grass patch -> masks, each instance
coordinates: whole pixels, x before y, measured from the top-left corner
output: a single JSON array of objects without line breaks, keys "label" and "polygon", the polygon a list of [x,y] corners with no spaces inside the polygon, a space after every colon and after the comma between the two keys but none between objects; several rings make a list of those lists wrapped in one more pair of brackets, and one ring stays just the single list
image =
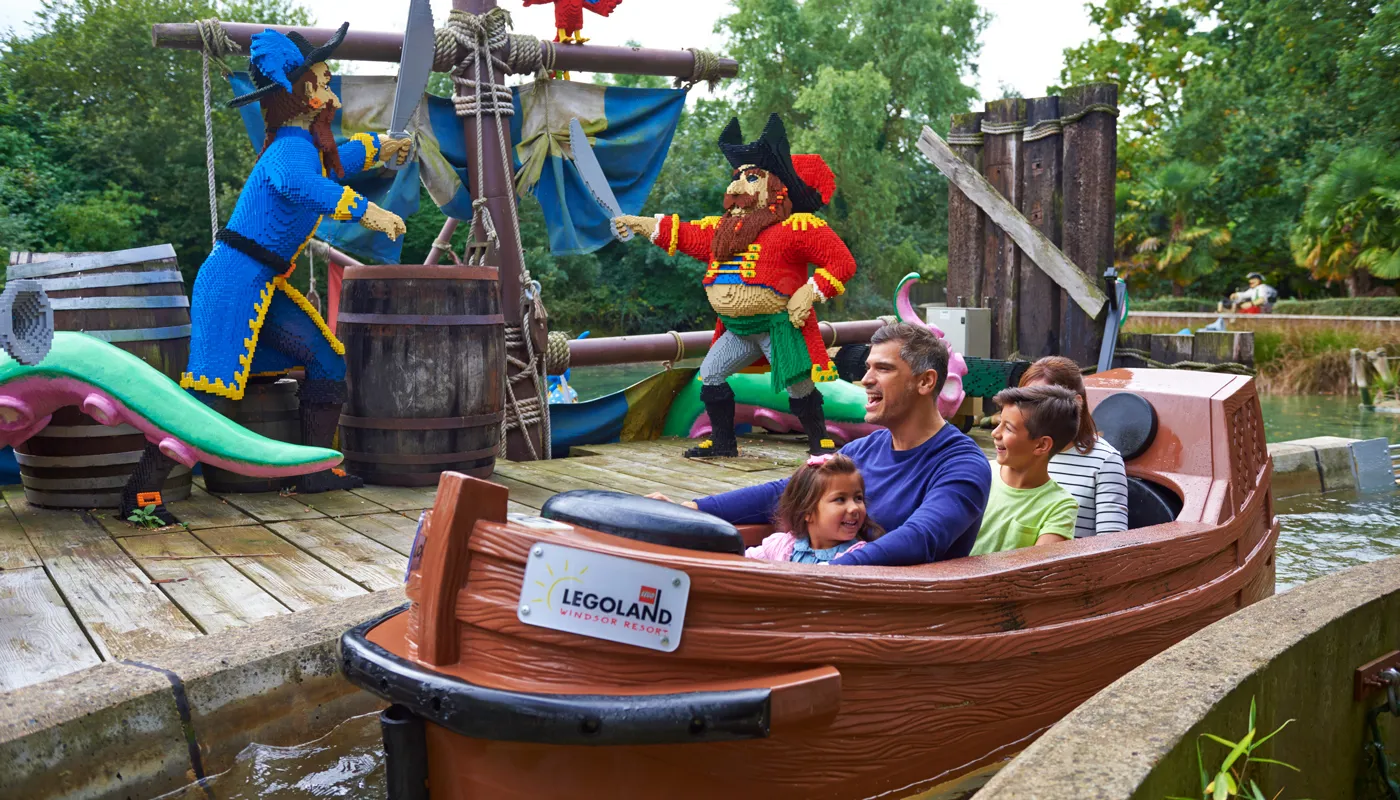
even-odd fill
[{"label": "grass patch", "polygon": [[[1279,315],[1357,316],[1364,317],[1400,317],[1400,297],[1359,297],[1355,298],[1329,298],[1314,300],[1285,299],[1275,304],[1272,314]],[[1218,299],[1198,297],[1162,297],[1146,300],[1131,300],[1130,305],[1131,311],[1174,312],[1216,312]]]}]

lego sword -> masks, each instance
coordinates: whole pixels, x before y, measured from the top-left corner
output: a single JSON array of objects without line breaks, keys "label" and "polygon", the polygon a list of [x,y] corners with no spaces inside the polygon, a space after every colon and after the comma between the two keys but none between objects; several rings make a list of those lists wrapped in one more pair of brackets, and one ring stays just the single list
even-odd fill
[{"label": "lego sword", "polygon": [[[409,137],[407,126],[421,100],[431,74],[434,54],[434,32],[432,11],[428,0],[411,0],[401,51],[401,59],[388,132],[389,138],[400,139]],[[398,170],[407,165],[415,154],[411,149],[409,157],[401,164],[385,162],[391,170]]]},{"label": "lego sword", "polygon": [[620,233],[611,222],[623,213],[592,149],[578,119],[573,117],[570,122],[570,144],[575,164],[580,176],[597,203],[607,212],[614,237],[621,241],[628,241],[633,235],[630,229]]}]

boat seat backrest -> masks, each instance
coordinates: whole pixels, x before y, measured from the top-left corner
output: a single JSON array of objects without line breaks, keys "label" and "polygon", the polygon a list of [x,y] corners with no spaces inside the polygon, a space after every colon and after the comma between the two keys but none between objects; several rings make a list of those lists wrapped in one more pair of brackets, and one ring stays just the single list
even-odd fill
[{"label": "boat seat backrest", "polygon": [[1147,451],[1157,434],[1158,422],[1156,411],[1147,399],[1133,392],[1119,391],[1106,397],[1093,409],[1092,414],[1096,426],[1103,437],[1118,450],[1126,463]]},{"label": "boat seat backrest", "polygon": [[1128,528],[1131,530],[1175,521],[1182,510],[1182,501],[1170,490],[1158,484],[1140,478],[1129,476],[1127,480],[1128,486],[1127,506],[1128,510]]},{"label": "boat seat backrest", "polygon": [[733,525],[712,515],[671,503],[619,492],[595,490],[576,490],[557,494],[546,502],[541,512],[543,517],[639,541],[685,549],[743,555],[745,541]]}]

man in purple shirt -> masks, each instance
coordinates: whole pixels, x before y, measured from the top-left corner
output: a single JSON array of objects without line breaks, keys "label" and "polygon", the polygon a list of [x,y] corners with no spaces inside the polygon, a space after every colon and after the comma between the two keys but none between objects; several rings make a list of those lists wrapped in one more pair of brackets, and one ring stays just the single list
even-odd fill
[{"label": "man in purple shirt", "polygon": [[[968,556],[978,532],[991,481],[989,462],[978,445],[943,419],[937,407],[937,397],[944,385],[949,355],[945,345],[926,328],[905,323],[883,326],[874,336],[862,384],[867,391],[866,421],[886,428],[848,444],[840,451],[853,459],[863,475],[868,515],[888,533],[862,548],[845,553],[830,563],[846,565],[915,565]],[[698,499],[684,504],[737,524],[769,522],[787,479]]]}]

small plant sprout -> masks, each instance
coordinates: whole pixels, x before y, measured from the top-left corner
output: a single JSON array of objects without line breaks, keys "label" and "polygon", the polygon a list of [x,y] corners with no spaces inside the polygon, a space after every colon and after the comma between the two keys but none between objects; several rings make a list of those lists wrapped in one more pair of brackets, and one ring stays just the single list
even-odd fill
[{"label": "small plant sprout", "polygon": [[[1256,739],[1256,704],[1252,697],[1250,709],[1248,731],[1237,743],[1210,733],[1201,734],[1196,741],[1197,760],[1201,792],[1197,797],[1167,797],[1168,800],[1276,800],[1283,794],[1281,789],[1272,796],[1265,795],[1250,772],[1250,767],[1256,764],[1272,764],[1298,772],[1297,766],[1253,754],[1294,720],[1289,720],[1267,735]],[[1208,739],[1229,749],[1218,768],[1213,771],[1207,770],[1201,739]]]},{"label": "small plant sprout", "polygon": [[151,504],[144,507],[135,509],[128,517],[127,521],[144,528],[151,529],[155,529],[163,527],[164,523],[156,513],[156,504]]}]

